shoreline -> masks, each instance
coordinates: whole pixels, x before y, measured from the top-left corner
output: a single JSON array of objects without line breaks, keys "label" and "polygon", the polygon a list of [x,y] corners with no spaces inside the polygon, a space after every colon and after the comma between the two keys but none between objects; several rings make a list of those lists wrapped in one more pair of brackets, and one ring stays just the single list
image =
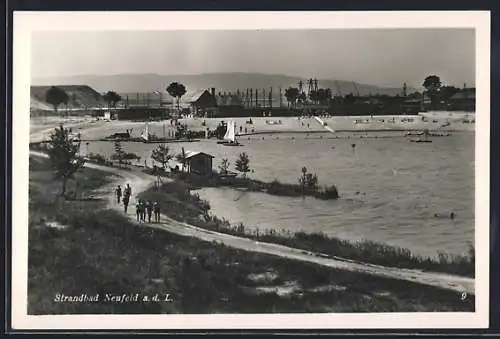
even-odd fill
[{"label": "shoreline", "polygon": [[[293,259],[316,264],[323,266],[365,274],[374,277],[401,280],[448,290],[468,293],[474,296],[474,278],[444,273],[375,265],[336,257],[325,257],[319,253],[309,252],[305,250],[286,246],[270,242],[255,241],[251,239],[218,232],[181,222],[162,214],[163,224],[144,225],[154,229],[158,229],[184,236],[197,238],[205,241],[222,244],[247,251],[272,254],[287,259]],[[154,184],[155,178],[139,171],[127,171],[99,165],[90,164],[86,167],[114,173],[133,185],[137,191],[144,192]],[[110,207],[115,211],[117,206],[113,203],[114,197],[110,193],[107,198]],[[41,152],[29,152],[34,156],[47,157]],[[133,212],[129,209],[128,217],[133,220],[134,218]],[[117,183],[107,185],[109,192]]]},{"label": "shoreline", "polygon": [[[174,220],[196,226],[211,232],[218,232],[231,236],[244,238],[261,243],[274,244],[278,246],[285,246],[304,251],[312,251],[313,255],[327,259],[333,259],[350,262],[365,263],[371,265],[377,265],[403,270],[423,270],[423,272],[434,272],[440,274],[455,274],[461,277],[474,279],[474,257],[471,264],[470,250],[474,254],[473,247],[469,247],[469,254],[460,255],[448,254],[443,253],[441,256],[429,257],[418,255],[405,248],[389,245],[368,240],[350,241],[328,236],[320,232],[307,232],[297,231],[284,234],[283,230],[277,229],[262,230],[256,229],[247,229],[243,223],[232,223],[224,218],[220,218],[210,213],[210,202],[199,198],[197,193],[190,193],[189,189],[184,192],[186,182],[172,180],[163,185],[169,187],[163,192],[150,187],[138,196],[147,199],[151,197],[155,200],[176,199],[192,207],[177,215],[168,215]],[[165,198],[170,195],[177,198]],[[194,213],[195,208],[199,214]],[[457,273],[458,269],[463,274]]]}]

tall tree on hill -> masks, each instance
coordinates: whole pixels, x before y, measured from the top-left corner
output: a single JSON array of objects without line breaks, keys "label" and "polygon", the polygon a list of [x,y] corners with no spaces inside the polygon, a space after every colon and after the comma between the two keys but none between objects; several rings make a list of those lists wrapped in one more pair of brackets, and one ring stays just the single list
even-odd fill
[{"label": "tall tree on hill", "polygon": [[52,167],[54,170],[54,176],[56,180],[62,180],[62,186],[60,195],[64,196],[66,192],[66,187],[68,179],[71,179],[77,171],[84,167],[85,161],[79,154],[80,142],[76,143],[71,140],[69,129],[65,129],[61,124],[60,127],[55,129],[51,134],[47,150],[51,163]]},{"label": "tall tree on hill", "polygon": [[58,87],[54,86],[51,86],[45,95],[45,100],[54,107],[54,111],[57,112],[58,107],[63,103],[68,103],[69,98],[66,92],[62,89]]},{"label": "tall tree on hill", "polygon": [[300,91],[296,88],[290,87],[286,89],[284,95],[287,100],[288,104],[288,106],[292,105],[292,107],[294,106],[298,98],[299,92]]},{"label": "tall tree on hill", "polygon": [[429,97],[433,106],[437,106],[436,105],[439,99],[438,95],[441,87],[441,81],[439,77],[440,76],[433,75],[429,75],[431,76],[426,77],[423,83],[423,87],[426,89],[426,93]]},{"label": "tall tree on hill", "polygon": [[172,82],[166,89],[166,90],[169,94],[171,96],[177,100],[177,106],[178,112],[180,109],[180,98],[186,93],[186,89],[184,85],[180,83],[176,82]]}]

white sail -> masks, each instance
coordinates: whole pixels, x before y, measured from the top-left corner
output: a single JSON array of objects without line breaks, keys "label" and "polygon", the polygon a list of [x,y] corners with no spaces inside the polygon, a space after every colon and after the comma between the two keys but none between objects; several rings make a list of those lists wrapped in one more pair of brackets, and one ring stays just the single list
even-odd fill
[{"label": "white sail", "polygon": [[146,141],[150,140],[149,139],[149,127],[147,122],[144,130],[141,135],[142,138]]},{"label": "white sail", "polygon": [[229,121],[227,125],[227,129],[223,139],[227,141],[234,142],[235,140],[235,126],[234,121]]},{"label": "white sail", "polygon": [[316,116],[313,118],[327,130],[333,133],[335,133],[335,132],[332,128],[328,126],[326,122],[325,122],[321,119],[318,117]]}]

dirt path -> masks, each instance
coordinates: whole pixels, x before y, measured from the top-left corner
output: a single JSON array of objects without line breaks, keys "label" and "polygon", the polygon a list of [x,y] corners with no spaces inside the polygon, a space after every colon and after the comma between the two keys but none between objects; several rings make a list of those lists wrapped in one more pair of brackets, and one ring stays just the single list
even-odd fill
[{"label": "dirt path", "polygon": [[[194,237],[205,241],[221,243],[237,249],[274,255],[289,259],[293,259],[313,263],[324,266],[388,278],[392,278],[456,291],[462,293],[475,294],[475,282],[473,278],[451,275],[442,273],[428,272],[412,269],[405,269],[375,265],[339,258],[326,257],[320,254],[276,244],[260,242],[253,240],[208,230],[174,220],[162,214],[159,224],[141,224],[142,226],[162,229],[180,235]],[[155,178],[137,170],[130,171],[87,163],[86,167],[92,168],[112,173],[122,177],[119,181],[112,183],[101,188],[97,194],[107,197],[109,203],[109,207],[124,213],[123,206],[116,204],[114,196],[114,188],[119,184],[123,186],[129,183],[133,190],[127,216],[135,223],[135,212],[136,194],[145,190],[154,182]],[[48,157],[42,153],[30,151],[30,155]]]}]

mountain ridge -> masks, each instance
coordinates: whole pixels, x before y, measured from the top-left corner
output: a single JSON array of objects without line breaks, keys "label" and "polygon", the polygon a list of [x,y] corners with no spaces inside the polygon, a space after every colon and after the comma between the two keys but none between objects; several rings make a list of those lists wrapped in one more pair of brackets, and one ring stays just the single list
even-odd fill
[{"label": "mountain ridge", "polygon": [[[190,93],[202,89],[215,88],[217,92],[229,92],[244,91],[251,88],[260,92],[264,89],[268,92],[271,86],[274,92],[278,92],[278,87],[282,87],[282,91],[290,86],[297,87],[300,80],[304,83],[304,89],[307,89],[307,79],[296,76],[273,74],[238,72],[228,73],[209,73],[191,74],[163,75],[155,73],[126,73],[110,75],[73,75],[61,77],[52,77],[34,78],[31,86],[56,85],[87,85],[100,92],[111,90],[122,93],[164,91],[170,82],[176,81],[184,84]],[[329,79],[318,79],[318,88],[330,88],[333,94],[345,95],[350,93],[363,95],[372,94],[381,94],[394,95],[402,93],[402,88],[394,88],[360,83],[352,81]],[[407,88],[408,94],[417,90],[413,88]]]}]

